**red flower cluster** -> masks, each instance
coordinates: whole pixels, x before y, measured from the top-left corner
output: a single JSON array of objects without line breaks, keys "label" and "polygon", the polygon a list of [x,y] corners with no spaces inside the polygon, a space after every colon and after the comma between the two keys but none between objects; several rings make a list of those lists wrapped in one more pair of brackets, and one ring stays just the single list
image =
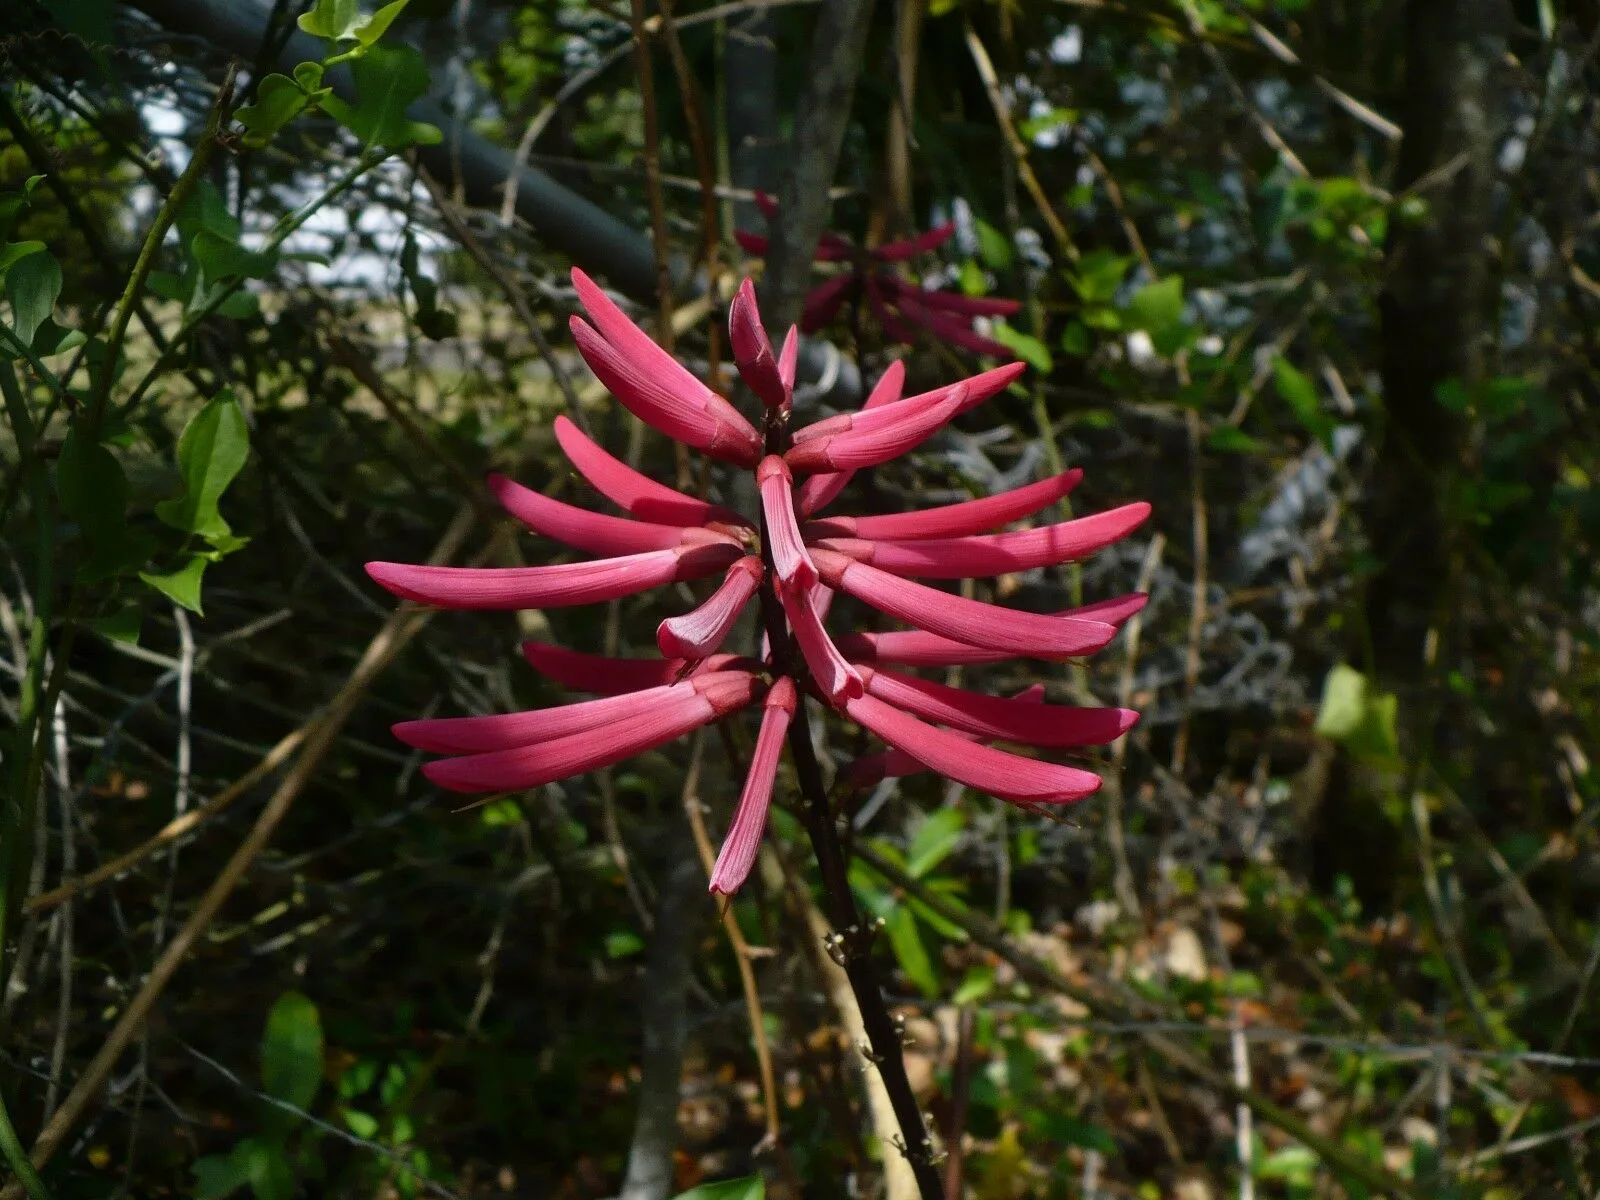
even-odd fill
[{"label": "red flower cluster", "polygon": [[[814,253],[817,261],[849,264],[807,294],[799,327],[808,334],[828,325],[848,302],[866,300],[889,339],[908,345],[918,344],[917,326],[936,337],[979,354],[1000,358],[1011,357],[1009,348],[974,331],[971,324],[976,317],[1011,316],[1021,305],[1012,299],[970,297],[949,292],[925,289],[902,277],[893,267],[937,248],[954,235],[956,225],[952,220],[911,238],[889,242],[865,251],[835,233],[824,232]],[[736,239],[748,253],[765,255],[769,249],[769,238],[736,230]],[[777,204],[769,195],[758,192],[754,200],[769,220],[776,218]]]},{"label": "red flower cluster", "polygon": [[[932,391],[903,399],[904,367],[891,364],[862,409],[790,432],[796,333],[774,354],[746,280],[731,308],[731,340],[739,373],[765,405],[764,433],[657,346],[581,272],[572,275],[593,324],[573,316],[572,335],[593,372],[632,413],[670,437],[755,475],[761,510],[756,520],[665,487],[614,458],[563,417],[556,420],[556,437],[577,471],[628,517],[610,516],[571,506],[492,475],[489,484],[502,505],[531,529],[601,559],[516,569],[468,569],[372,562],[367,573],[390,592],[420,603],[467,609],[547,608],[613,600],[665,584],[722,574],[722,583],[694,611],[662,621],[656,633],[661,659],[617,659],[530,641],[522,647],[529,663],[567,687],[602,697],[555,708],[509,714],[402,722],[394,733],[410,746],[449,755],[422,768],[441,787],[466,793],[531,788],[636,755],[759,702],[763,715],[748,778],[710,884],[713,892],[734,893],[751,869],[768,812],[782,741],[803,692],[851,718],[891,747],[852,768],[858,780],[930,770],[1022,806],[1060,804],[1090,795],[1101,781],[1090,772],[992,748],[990,740],[1063,749],[1109,742],[1138,719],[1133,711],[1046,705],[1036,693],[1004,699],[932,683],[900,669],[996,662],[1015,655],[1057,659],[1094,653],[1145,601],[1136,595],[1050,615],[1007,610],[912,581],[1014,573],[1084,557],[1126,535],[1146,518],[1150,506],[1139,502],[1091,517],[1011,532],[987,532],[1038,512],[1067,494],[1082,476],[1078,470],[986,498],[921,511],[862,517],[818,517],[854,473],[908,452],[953,418],[1002,390],[1024,369],[1017,363]],[[823,624],[831,600],[840,590],[913,628],[832,638]],[[763,590],[780,643],[753,659],[721,651],[743,609]]]}]

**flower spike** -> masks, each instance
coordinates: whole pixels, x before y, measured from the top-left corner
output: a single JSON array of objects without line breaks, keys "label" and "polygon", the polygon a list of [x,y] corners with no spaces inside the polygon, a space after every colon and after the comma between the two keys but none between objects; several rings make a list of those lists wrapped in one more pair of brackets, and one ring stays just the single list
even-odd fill
[{"label": "flower spike", "polygon": [[[907,398],[903,363],[890,363],[859,410],[791,428],[799,332],[792,328],[775,354],[748,281],[742,282],[728,312],[735,364],[766,409],[763,433],[653,342],[580,270],[572,278],[589,316],[571,321],[575,343],[600,380],[630,411],[682,443],[753,472],[759,521],[670,488],[612,456],[562,416],[554,435],[578,472],[625,516],[590,511],[494,475],[488,485],[505,508],[536,532],[598,557],[588,561],[510,569],[466,569],[373,562],[366,569],[383,588],[414,602],[460,608],[546,608],[617,599],[663,585],[723,576],[702,603],[656,628],[661,659],[590,655],[535,640],[522,646],[530,665],[562,685],[598,697],[524,712],[400,722],[393,731],[402,742],[446,757],[423,765],[424,776],[442,788],[466,793],[532,788],[640,753],[765,700],[753,761],[709,882],[712,892],[730,896],[748,879],[768,819],[783,745],[804,690],[889,744],[847,768],[844,777],[858,783],[930,769],[1028,808],[1069,802],[1091,793],[1100,781],[1087,771],[995,749],[993,742],[1070,749],[1117,740],[1136,719],[1132,711],[1047,705],[1037,685],[1008,700],[940,684],[895,668],[987,663],[1018,655],[1057,659],[1095,651],[1145,604],[1145,596],[1118,597],[1052,615],[1009,610],[910,581],[1025,571],[1085,556],[1128,533],[1149,514],[1144,504],[1034,528],[1006,529],[1059,501],[1081,478],[1075,470],[995,495],[910,513],[817,518],[857,471],[913,449],[947,422],[1009,386],[1024,368],[1016,362]],[[807,301],[808,318],[865,296],[892,336],[910,336],[910,324],[951,344],[1000,351],[969,328],[972,319],[1008,313],[1010,302],[926,292],[885,268],[934,249],[952,234],[949,225],[866,252],[825,234],[816,254],[847,264]],[[909,630],[831,635],[824,622],[840,590],[910,625]],[[758,593],[766,616],[759,660],[721,651]]]}]

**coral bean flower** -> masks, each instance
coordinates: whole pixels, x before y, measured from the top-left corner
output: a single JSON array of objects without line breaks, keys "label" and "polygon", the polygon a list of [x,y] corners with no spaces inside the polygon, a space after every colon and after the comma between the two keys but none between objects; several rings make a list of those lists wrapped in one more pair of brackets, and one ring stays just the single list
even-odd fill
[{"label": "coral bean flower", "polygon": [[[931,770],[1020,806],[1060,805],[1090,795],[1101,783],[1090,771],[994,747],[994,742],[1057,750],[1110,742],[1138,719],[1128,710],[1071,708],[1045,703],[1037,690],[1006,699],[923,680],[908,670],[1026,657],[1055,660],[1094,653],[1145,600],[1136,595],[1048,615],[1010,610],[919,583],[1023,571],[1083,558],[1128,534],[1149,515],[1144,502],[1064,522],[1002,531],[1060,501],[1081,479],[1077,470],[981,499],[910,512],[852,517],[821,515],[855,471],[885,463],[922,443],[948,421],[1004,389],[1024,368],[1014,363],[920,395],[903,397],[904,368],[891,364],[861,409],[791,430],[795,337],[776,354],[760,322],[750,282],[740,287],[729,317],[736,367],[765,408],[759,428],[651,341],[579,270],[572,275],[589,318],[572,317],[572,333],[584,358],[622,404],[651,426],[734,468],[752,471],[760,510],[747,516],[674,490],[618,461],[562,416],[555,421],[556,439],[579,474],[626,515],[606,515],[555,500],[496,475],[488,486],[504,507],[532,530],[598,558],[509,570],[371,563],[366,571],[393,594],[424,604],[463,609],[549,608],[614,600],[667,584],[721,577],[697,608],[659,623],[659,658],[616,659],[529,641],[522,650],[534,668],[593,699],[529,712],[404,721],[393,732],[414,748],[445,755],[421,768],[440,787],[469,794],[530,788],[634,756],[750,707],[761,711],[752,763],[709,887],[730,895],[747,879],[764,830],[784,741],[799,705],[807,695],[863,726],[888,745],[852,769],[860,780]],[[910,628],[830,636],[824,618],[841,591]],[[767,637],[757,658],[724,651],[741,615],[759,598]]]},{"label": "coral bean flower", "polygon": [[[966,296],[946,291],[926,289],[902,277],[894,267],[936,249],[954,235],[955,222],[946,222],[918,235],[864,250],[836,233],[823,232],[814,253],[816,261],[845,264],[845,268],[811,290],[805,298],[800,327],[805,333],[815,332],[831,323],[847,303],[866,303],[872,310],[888,339],[912,346],[918,342],[917,326],[938,339],[990,357],[1007,358],[1011,353],[1004,345],[976,333],[971,326],[975,317],[1013,316],[1021,305],[1010,299]],[[736,230],[735,238],[747,253],[765,255],[771,242],[764,236]],[[776,218],[778,204],[769,196],[758,192],[754,200],[769,220]]]}]

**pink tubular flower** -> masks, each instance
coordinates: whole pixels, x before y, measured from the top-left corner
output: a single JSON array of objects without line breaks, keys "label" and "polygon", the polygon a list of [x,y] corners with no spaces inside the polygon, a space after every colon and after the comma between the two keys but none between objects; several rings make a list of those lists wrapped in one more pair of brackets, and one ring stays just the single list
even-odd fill
[{"label": "pink tubular flower", "polygon": [[[937,339],[997,359],[1011,356],[1007,347],[972,330],[973,318],[1014,315],[1021,307],[1017,300],[969,296],[924,288],[901,277],[893,268],[939,248],[955,234],[955,222],[946,222],[913,237],[894,241],[864,251],[839,235],[825,231],[818,243],[814,257],[819,262],[845,264],[845,269],[829,277],[806,295],[799,327],[807,334],[829,325],[848,303],[865,301],[890,340],[914,346],[918,340],[918,327]],[[766,255],[771,242],[764,236],[738,231],[734,236],[746,253]],[[755,201],[769,220],[775,218],[779,207],[770,196],[758,192]]]},{"label": "pink tubular flower", "polygon": [[[547,608],[619,599],[661,586],[722,578],[693,609],[659,623],[660,658],[614,658],[530,640],[521,647],[530,665],[554,682],[598,698],[524,712],[401,722],[393,732],[410,747],[447,756],[423,765],[425,777],[449,791],[488,792],[530,788],[620,761],[760,703],[763,713],[747,780],[710,882],[712,892],[733,894],[749,876],[767,819],[783,746],[806,693],[887,743],[848,768],[842,778],[860,784],[928,769],[1025,807],[1073,802],[1099,786],[1095,774],[1034,756],[1114,741],[1138,719],[1133,711],[1053,706],[1037,687],[1007,699],[920,679],[904,669],[991,663],[1018,656],[1050,660],[1093,653],[1145,604],[1131,595],[1048,615],[1012,610],[916,582],[1004,574],[1073,562],[1127,535],[1148,517],[1148,505],[1136,503],[1089,516],[1006,531],[1063,499],[1082,478],[1075,470],[991,496],[905,514],[820,516],[855,472],[904,453],[1015,379],[1023,368],[1014,363],[917,396],[903,398],[904,368],[892,363],[861,410],[790,429],[796,347],[794,330],[775,354],[746,281],[729,311],[734,362],[766,412],[759,429],[656,346],[584,275],[573,272],[592,324],[573,318],[577,345],[599,378],[647,425],[753,474],[760,510],[748,516],[670,488],[617,460],[562,417],[554,423],[556,439],[579,474],[625,515],[591,512],[493,474],[488,487],[505,508],[535,532],[598,558],[533,567],[483,570],[369,562],[369,576],[396,595],[424,604],[471,609]],[[825,622],[839,592],[910,627],[830,636]],[[757,658],[723,652],[759,596],[763,631]],[[900,261],[941,241],[942,234],[884,248],[881,262]],[[849,248],[835,238],[823,248],[842,259]],[[1020,755],[989,743],[1033,747]]]}]

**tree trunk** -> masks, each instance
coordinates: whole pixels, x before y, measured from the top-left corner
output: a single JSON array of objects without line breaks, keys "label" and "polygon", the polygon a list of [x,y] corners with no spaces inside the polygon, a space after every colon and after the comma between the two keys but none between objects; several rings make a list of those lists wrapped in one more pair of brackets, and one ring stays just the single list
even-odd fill
[{"label": "tree trunk", "polygon": [[1465,421],[1436,399],[1440,386],[1454,379],[1470,392],[1483,376],[1483,344],[1496,308],[1489,287],[1487,239],[1497,132],[1495,73],[1504,49],[1500,0],[1407,0],[1404,24],[1403,135],[1395,193],[1413,192],[1427,203],[1426,217],[1418,221],[1392,215],[1387,244],[1388,280],[1380,299],[1384,423],[1376,470],[1364,512],[1377,567],[1367,586],[1366,611],[1374,666],[1379,676],[1401,684],[1421,673],[1427,635],[1447,590],[1450,555],[1446,489],[1462,467]]}]

